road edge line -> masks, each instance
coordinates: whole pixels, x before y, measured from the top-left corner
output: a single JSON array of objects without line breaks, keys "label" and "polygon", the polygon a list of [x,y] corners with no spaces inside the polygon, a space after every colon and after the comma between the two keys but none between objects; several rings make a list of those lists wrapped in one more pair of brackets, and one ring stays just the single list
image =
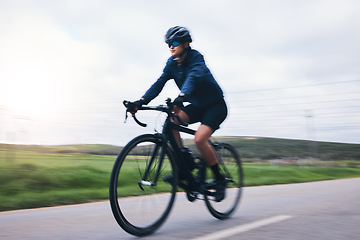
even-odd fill
[{"label": "road edge line", "polygon": [[292,216],[286,215],[278,215],[272,217],[245,224],[231,228],[219,231],[199,237],[191,239],[192,240],[213,240],[224,239],[224,238],[232,236],[236,234],[248,231],[264,226],[282,221],[292,218]]}]

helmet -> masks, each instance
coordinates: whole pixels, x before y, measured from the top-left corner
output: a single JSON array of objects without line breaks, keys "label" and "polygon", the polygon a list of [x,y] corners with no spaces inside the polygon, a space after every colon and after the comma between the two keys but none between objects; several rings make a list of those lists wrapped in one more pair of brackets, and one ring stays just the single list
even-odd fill
[{"label": "helmet", "polygon": [[192,41],[189,30],[188,30],[184,27],[179,26],[175,26],[175,27],[170,28],[167,32],[165,36],[165,42],[168,44],[174,42],[174,41],[178,41],[182,43],[187,42],[192,42]]}]

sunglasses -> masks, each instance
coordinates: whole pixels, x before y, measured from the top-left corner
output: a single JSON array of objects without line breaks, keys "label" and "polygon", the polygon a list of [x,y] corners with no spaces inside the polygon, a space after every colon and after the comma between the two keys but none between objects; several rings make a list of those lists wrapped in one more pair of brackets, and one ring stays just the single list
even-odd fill
[{"label": "sunglasses", "polygon": [[180,42],[176,41],[172,41],[174,42],[168,43],[169,49],[171,46],[176,47],[180,45]]}]

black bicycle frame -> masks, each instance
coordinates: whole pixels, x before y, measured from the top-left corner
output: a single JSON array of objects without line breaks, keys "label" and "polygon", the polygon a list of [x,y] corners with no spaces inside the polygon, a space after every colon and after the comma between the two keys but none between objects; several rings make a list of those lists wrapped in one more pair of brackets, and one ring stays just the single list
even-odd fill
[{"label": "black bicycle frame", "polygon": [[[173,133],[173,130],[186,133],[188,134],[195,135],[196,131],[176,124],[173,121],[172,117],[168,116],[165,122],[163,127],[162,134],[158,134],[161,144],[156,144],[151,154],[151,157],[147,167],[146,168],[142,181],[139,182],[139,185],[142,189],[141,185],[146,185],[155,186],[159,177],[166,149],[170,150],[175,159],[176,166],[180,173],[184,175],[189,182],[194,181],[194,177],[192,176],[191,172],[187,166],[181,153],[181,148],[178,142]],[[155,176],[154,181],[150,182],[146,181],[147,178],[152,166],[154,159],[158,152],[160,147],[159,162]],[[171,145],[168,148],[168,142]]]}]

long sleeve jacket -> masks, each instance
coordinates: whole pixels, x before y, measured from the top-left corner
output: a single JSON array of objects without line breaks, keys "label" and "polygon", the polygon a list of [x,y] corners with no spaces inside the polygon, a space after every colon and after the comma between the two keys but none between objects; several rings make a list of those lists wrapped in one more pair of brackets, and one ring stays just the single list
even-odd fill
[{"label": "long sleeve jacket", "polygon": [[186,58],[180,63],[176,62],[173,57],[170,57],[167,62],[162,74],[154,84],[148,89],[143,97],[147,103],[154,99],[162,90],[167,81],[174,78],[176,84],[182,93],[186,94],[188,101],[194,105],[200,107],[204,107],[223,99],[223,92],[206,65],[202,54],[195,50],[190,49]]}]

